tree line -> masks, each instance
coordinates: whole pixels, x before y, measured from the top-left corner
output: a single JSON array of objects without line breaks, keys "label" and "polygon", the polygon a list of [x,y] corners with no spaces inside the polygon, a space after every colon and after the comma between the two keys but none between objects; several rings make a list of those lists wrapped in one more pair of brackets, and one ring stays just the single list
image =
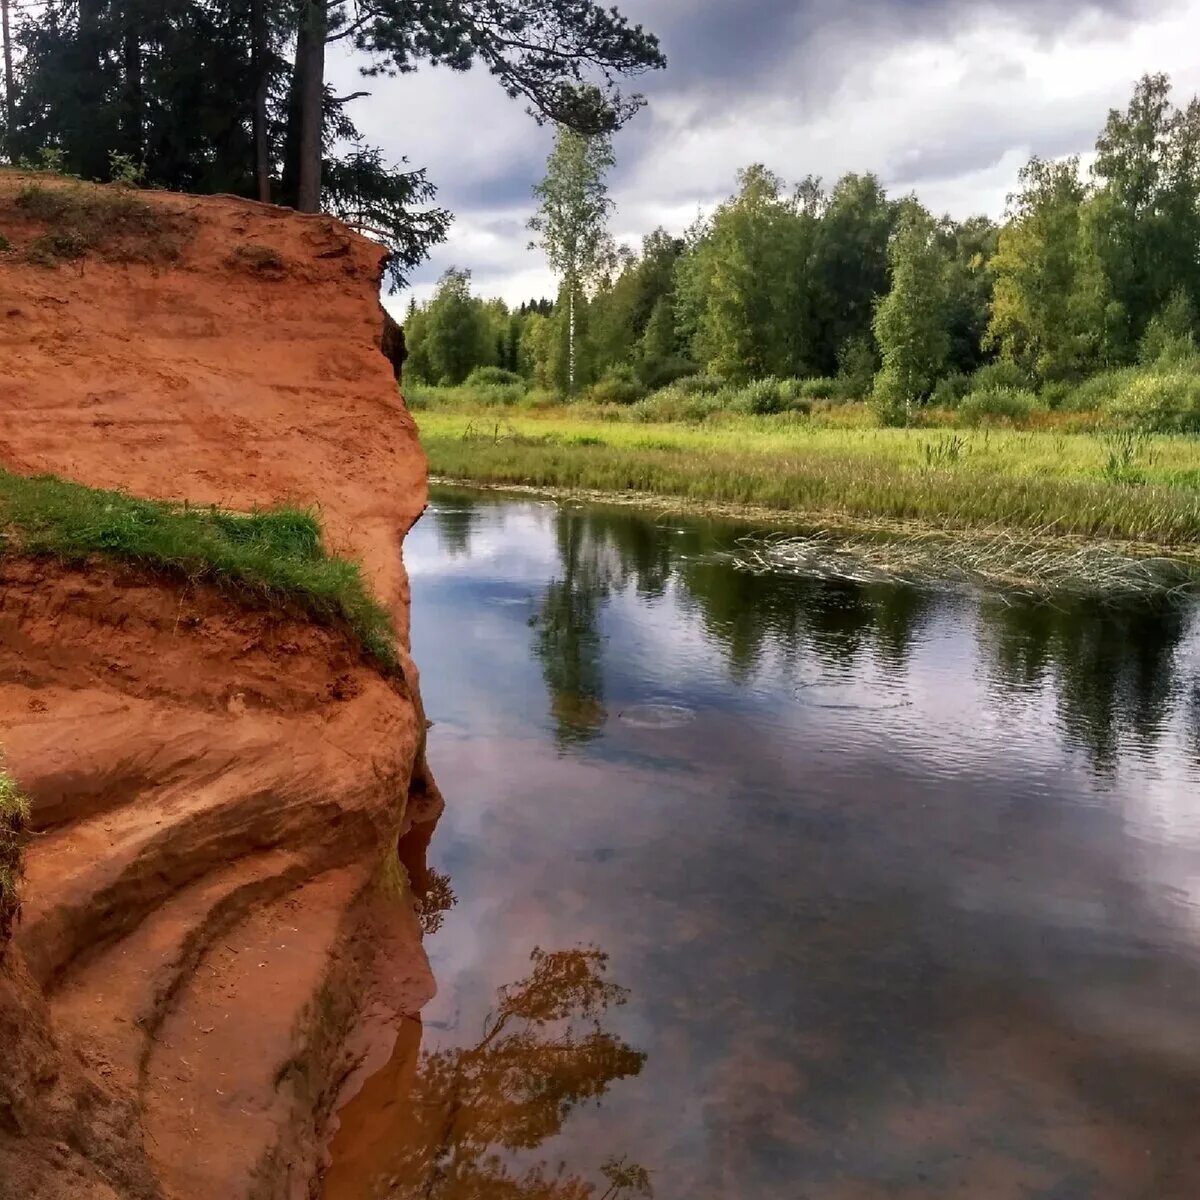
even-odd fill
[{"label": "tree line", "polygon": [[[618,399],[623,381],[644,390],[699,372],[735,382],[766,378],[835,377],[893,417],[928,398],[945,379],[962,379],[1000,359],[1023,387],[1065,385],[1110,367],[1194,354],[1200,296],[1200,100],[1174,105],[1166,75],[1140,79],[1126,108],[1110,112],[1087,174],[1076,157],[1053,162],[1036,157],[1022,170],[1004,219],[936,217],[913,196],[890,197],[874,174],[848,174],[829,188],[811,177],[792,188],[761,164],[741,171],[736,192],[678,238],[658,229],[636,251],[612,248],[595,230],[606,209],[595,189],[611,158],[603,134],[594,166],[575,181],[575,197],[593,215],[582,236],[542,240],[563,287],[554,312],[509,311],[501,301],[472,298],[466,271],[448,271],[429,304],[409,307],[408,326],[412,374],[428,382],[460,383],[478,366],[500,367],[564,395],[594,386]],[[562,185],[562,143],[594,138],[565,130],[538,191],[537,229],[544,233],[547,190]],[[572,259],[561,246],[586,247]]]},{"label": "tree line", "polygon": [[370,87],[339,96],[326,78],[330,48],[351,51],[364,77],[409,73],[427,62],[463,71],[475,65],[491,73],[509,96],[524,100],[535,117],[590,135],[616,129],[642,106],[642,97],[621,92],[620,80],[666,64],[653,34],[589,0],[212,0],[3,0],[4,90],[0,147],[8,162],[48,165],[85,179],[137,178],[150,185],[197,193],[232,193],[310,211],[327,210],[385,241],[393,251],[392,278],[397,285],[447,232],[451,215],[435,204],[436,189],[424,170],[393,163],[360,137],[348,107]]}]

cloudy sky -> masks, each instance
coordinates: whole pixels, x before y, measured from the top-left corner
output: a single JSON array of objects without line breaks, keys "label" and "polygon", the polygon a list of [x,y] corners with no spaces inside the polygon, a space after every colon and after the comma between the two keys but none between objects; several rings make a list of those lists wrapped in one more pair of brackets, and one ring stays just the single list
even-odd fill
[{"label": "cloudy sky", "polygon": [[[897,193],[915,191],[930,207],[963,216],[981,210],[999,217],[1020,165],[1033,153],[1051,156],[1089,152],[1109,106],[1125,104],[1135,78],[1147,71],[1167,71],[1184,97],[1200,91],[1200,0],[719,0],[617,0],[622,12],[660,35],[670,66],[636,83],[650,104],[616,139],[613,233],[631,244],[659,224],[676,233],[732,191],[738,168],[760,160],[791,182],[813,173],[831,182],[844,172],[873,170]],[[541,177],[551,138],[485,74],[430,69],[399,79],[358,82],[349,63],[334,64],[335,80],[372,89],[372,97],[356,102],[354,115],[367,139],[427,170],[457,220],[449,239],[416,274],[414,291],[423,300],[447,266],[470,268],[478,291],[514,302],[555,291],[541,256],[527,249],[532,185]]]}]

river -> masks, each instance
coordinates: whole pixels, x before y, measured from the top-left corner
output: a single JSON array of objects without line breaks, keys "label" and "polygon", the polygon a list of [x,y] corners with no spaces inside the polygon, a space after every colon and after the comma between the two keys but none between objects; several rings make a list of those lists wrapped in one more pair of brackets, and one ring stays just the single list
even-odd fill
[{"label": "river", "polygon": [[449,803],[429,854],[436,884],[425,918],[439,997],[402,1031],[394,1060],[347,1109],[331,1175],[331,1196],[546,1200],[653,1195],[670,1200],[1195,1200],[1200,1190],[1200,623],[1194,611],[1033,601],[743,573],[729,559],[740,530],[709,522],[442,489],[404,549],[413,587],[413,642],[430,719],[430,762]]}]

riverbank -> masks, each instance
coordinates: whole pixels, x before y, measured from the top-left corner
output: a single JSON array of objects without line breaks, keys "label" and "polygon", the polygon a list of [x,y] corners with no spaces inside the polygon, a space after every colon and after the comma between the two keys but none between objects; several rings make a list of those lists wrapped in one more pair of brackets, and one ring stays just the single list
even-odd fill
[{"label": "riverbank", "polygon": [[733,417],[714,426],[636,423],[563,407],[541,410],[420,411],[416,416],[434,477],[493,486],[549,489],[549,494],[628,498],[657,507],[679,506],[783,526],[882,528],[888,531],[1014,531],[1044,537],[1097,538],[1157,552],[1187,555],[1200,551],[1200,471],[1196,466],[1197,441],[1190,437],[1007,430],[888,429],[821,422],[795,414],[766,417]]}]

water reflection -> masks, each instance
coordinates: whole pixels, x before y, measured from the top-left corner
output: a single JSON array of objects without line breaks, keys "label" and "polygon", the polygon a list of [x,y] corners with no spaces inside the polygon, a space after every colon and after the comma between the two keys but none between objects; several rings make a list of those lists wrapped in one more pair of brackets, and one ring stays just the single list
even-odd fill
[{"label": "water reflection", "polygon": [[[456,906],[432,914],[428,946],[441,992],[424,1014],[424,1051],[406,1029],[387,1085],[365,1104],[362,1128],[392,1111],[379,1178],[498,1194],[564,1196],[642,1186],[649,1168],[659,1200],[1193,1200],[1200,1195],[1200,1146],[1194,1135],[1200,1071],[1200,625],[1194,611],[1002,602],[883,586],[738,574],[728,566],[735,528],[473,496],[468,526],[421,525],[405,545],[414,591],[414,640],[431,717],[430,756],[450,803],[431,852]],[[597,1090],[580,1087],[564,1050],[531,1045],[525,1065],[490,1053],[513,1034],[538,1040],[542,1030],[516,1015],[488,1042],[505,1008],[497,983],[531,977],[528,946],[603,945],[631,995],[603,1015],[610,1042],[587,1063]],[[562,1122],[539,1107],[543,1090],[570,1110]],[[595,1028],[574,1012],[572,1047]],[[534,1147],[511,1129],[547,1132]],[[457,492],[434,501],[466,508]]]},{"label": "water reflection", "polygon": [[[469,1046],[416,1051],[415,1021],[407,1022],[392,1061],[343,1112],[324,1193],[326,1200],[486,1200],[596,1200],[597,1186],[563,1164],[521,1161],[558,1134],[578,1106],[599,1100],[616,1081],[639,1075],[646,1057],[602,1025],[608,1009],[626,1004],[628,991],[607,979],[608,957],[594,946],[548,952],[535,947],[526,977],[499,988],[478,1040]],[[599,1200],[653,1195],[648,1172],[638,1164],[612,1156],[596,1168],[605,1185]]]},{"label": "water reflection", "polygon": [[1179,701],[1184,679],[1176,657],[1190,626],[1189,612],[1170,605],[1111,608],[1076,600],[1052,604],[983,602],[980,609],[984,641],[991,651],[995,670],[1004,688],[1030,689],[1048,683],[1054,688],[1061,720],[1072,740],[1088,751],[1098,770],[1112,770],[1118,759],[1122,737],[1131,737],[1150,750],[1166,726],[1173,706]]},{"label": "water reflection", "polygon": [[[915,587],[740,572],[729,568],[728,554],[740,531],[712,522],[676,523],[622,511],[547,506],[559,563],[530,619],[534,652],[542,665],[558,739],[564,745],[588,742],[600,733],[608,718],[603,640],[604,610],[613,596],[627,590],[651,604],[674,587],[680,607],[697,612],[711,644],[723,651],[732,680],[748,684],[770,657],[798,666],[809,659],[825,671],[856,671],[865,653],[882,672],[903,673],[915,639],[940,610],[962,603]],[[1026,598],[983,598],[975,602],[983,646],[1002,689],[1029,691],[1046,684],[1054,689],[1063,727],[1101,772],[1112,769],[1125,736],[1151,748],[1177,706],[1191,706],[1195,678],[1181,679],[1174,658],[1194,623],[1191,612],[1172,605],[1117,608],[1077,598],[1049,604]],[[487,505],[455,493],[453,500],[433,507],[440,548],[447,554],[469,556],[471,535],[485,518]]]}]

